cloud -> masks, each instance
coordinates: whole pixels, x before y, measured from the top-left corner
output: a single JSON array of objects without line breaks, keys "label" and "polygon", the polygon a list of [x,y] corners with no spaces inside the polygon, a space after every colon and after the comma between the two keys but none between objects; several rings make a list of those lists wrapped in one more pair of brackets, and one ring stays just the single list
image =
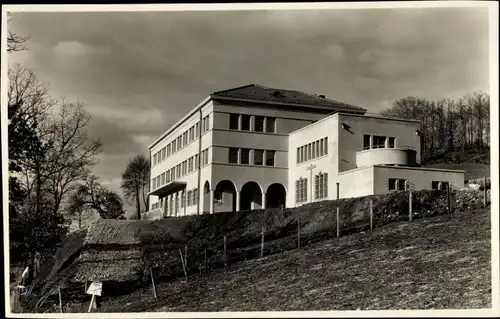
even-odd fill
[{"label": "cloud", "polygon": [[57,43],[54,47],[54,52],[59,55],[78,56],[84,56],[98,54],[105,54],[110,53],[111,50],[110,47],[100,47],[87,45],[83,43],[76,41],[63,41]]},{"label": "cloud", "polygon": [[342,46],[338,44],[331,44],[326,47],[325,52],[327,55],[331,57],[335,60],[339,61],[343,61],[344,59],[344,50]]}]

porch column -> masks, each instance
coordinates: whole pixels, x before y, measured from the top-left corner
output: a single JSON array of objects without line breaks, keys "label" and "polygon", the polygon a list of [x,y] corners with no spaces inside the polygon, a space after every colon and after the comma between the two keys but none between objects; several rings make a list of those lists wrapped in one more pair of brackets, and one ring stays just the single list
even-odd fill
[{"label": "porch column", "polygon": [[373,149],[373,135],[370,135],[369,142],[369,148],[372,149]]},{"label": "porch column", "polygon": [[210,190],[210,206],[209,210],[210,214],[213,214],[214,212],[214,190]]},{"label": "porch column", "polygon": [[163,219],[166,215],[167,211],[166,209],[167,205],[168,197],[163,197],[162,204],[162,217]]},{"label": "porch column", "polygon": [[235,197],[236,205],[236,211],[239,211],[240,209],[240,199],[241,201],[240,191],[236,191],[236,199]]},{"label": "porch column", "polygon": [[262,206],[261,204],[262,209],[265,209],[266,207],[266,192],[262,192]]}]

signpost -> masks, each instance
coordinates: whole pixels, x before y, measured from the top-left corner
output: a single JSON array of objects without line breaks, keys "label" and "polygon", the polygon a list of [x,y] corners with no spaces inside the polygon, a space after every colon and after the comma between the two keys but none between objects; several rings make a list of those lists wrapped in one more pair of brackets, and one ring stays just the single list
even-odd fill
[{"label": "signpost", "polygon": [[86,293],[92,295],[92,298],[89,307],[88,312],[90,312],[92,308],[96,309],[97,308],[97,304],[95,298],[95,296],[101,296],[102,292],[102,282],[92,282],[88,289],[87,289]]}]

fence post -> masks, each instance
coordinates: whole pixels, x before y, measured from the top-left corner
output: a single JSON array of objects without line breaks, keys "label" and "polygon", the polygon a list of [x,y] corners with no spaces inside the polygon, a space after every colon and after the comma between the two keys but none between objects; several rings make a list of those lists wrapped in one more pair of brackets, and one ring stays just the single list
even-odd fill
[{"label": "fence post", "polygon": [[447,206],[448,214],[451,214],[451,193],[450,184],[448,181],[447,186]]},{"label": "fence post", "polygon": [[155,299],[157,299],[157,294],[156,287],[153,274],[152,269],[152,267],[150,267],[150,275],[152,283],[153,293]]},{"label": "fence post", "polygon": [[370,216],[370,232],[374,231],[373,230],[373,201],[371,198],[370,203],[370,212],[369,210]]},{"label": "fence post", "polygon": [[483,193],[484,197],[484,208],[486,208],[487,204],[487,191],[486,184],[487,180],[485,175],[483,180],[484,182],[484,190],[483,188],[484,195]]},{"label": "fence post", "polygon": [[412,219],[412,199],[413,201],[412,195],[412,191],[413,190],[409,189],[409,220],[411,223]]},{"label": "fence post", "polygon": [[262,229],[261,238],[261,257],[263,257],[264,253],[264,238],[265,228],[263,225]]},{"label": "fence post", "polygon": [[300,248],[300,218],[297,218],[297,248]]},{"label": "fence post", "polygon": [[184,262],[185,264],[186,270],[186,272],[188,267],[188,263],[187,252],[188,248],[189,247],[185,246]]},{"label": "fence post", "polygon": [[226,240],[226,234],[224,237],[224,267],[228,266],[227,265],[227,253],[226,242],[227,238]]},{"label": "fence post", "polygon": [[181,260],[182,266],[183,268],[186,281],[187,281],[187,273],[185,264],[181,249],[179,247],[179,252]]},{"label": "fence post", "polygon": [[337,198],[336,203],[337,201],[336,218],[336,222],[337,234],[337,238],[339,237],[340,233],[340,214],[339,191],[339,182],[336,183],[337,189]]},{"label": "fence post", "polygon": [[61,289],[62,288],[58,287],[58,291],[59,303],[60,313],[63,313],[62,299],[61,290]]}]

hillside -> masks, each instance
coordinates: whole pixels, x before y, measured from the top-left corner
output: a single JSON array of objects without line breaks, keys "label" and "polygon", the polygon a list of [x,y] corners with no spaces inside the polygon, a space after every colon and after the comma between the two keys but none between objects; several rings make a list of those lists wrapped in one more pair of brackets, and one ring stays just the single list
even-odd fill
[{"label": "hillside", "polygon": [[465,170],[465,180],[481,178],[485,176],[490,177],[490,151],[488,147],[484,149],[474,149],[451,152],[446,152],[427,157],[425,167],[459,170]]},{"label": "hillside", "polygon": [[[476,209],[455,211],[454,215],[446,215],[393,223],[377,228],[373,233],[363,232],[318,242],[296,249],[257,259],[232,263],[228,269],[218,269],[209,274],[191,274],[187,283],[182,278],[157,284],[159,300],[154,301],[150,286],[126,295],[102,298],[99,312],[189,311],[351,310],[359,308],[364,310],[387,309],[486,308],[491,306],[490,257],[490,210]],[[65,302],[64,312],[86,312],[89,300],[88,296],[82,299]],[[44,308],[45,312],[58,311],[50,301]]]}]

